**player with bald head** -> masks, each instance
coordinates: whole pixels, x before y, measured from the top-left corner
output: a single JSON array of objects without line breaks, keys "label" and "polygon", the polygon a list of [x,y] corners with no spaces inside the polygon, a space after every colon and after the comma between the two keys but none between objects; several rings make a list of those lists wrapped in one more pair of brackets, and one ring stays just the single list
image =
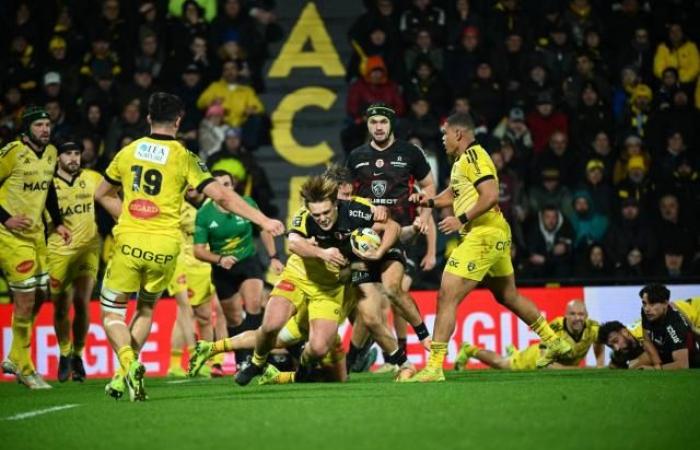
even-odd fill
[{"label": "player with bald head", "polygon": [[[580,300],[572,300],[567,304],[565,315],[556,318],[550,322],[550,326],[557,335],[568,342],[572,348],[572,352],[568,355],[559,357],[548,366],[548,368],[559,369],[568,369],[579,368],[581,362],[586,356],[592,345],[596,359],[596,367],[600,368],[604,366],[604,352],[603,344],[597,341],[599,326],[597,322],[588,318],[588,313],[584,302]],[[542,351],[540,344],[533,344],[523,351],[513,349],[508,356],[503,356],[493,351],[481,349],[466,342],[461,348],[455,364],[455,370],[464,369],[469,359],[474,358],[495,369],[510,370],[535,370],[536,362]]]}]

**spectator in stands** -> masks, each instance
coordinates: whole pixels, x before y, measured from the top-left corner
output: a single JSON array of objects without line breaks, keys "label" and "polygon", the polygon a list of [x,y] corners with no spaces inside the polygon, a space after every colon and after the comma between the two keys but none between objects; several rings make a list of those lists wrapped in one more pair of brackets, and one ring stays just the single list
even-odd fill
[{"label": "spectator in stands", "polygon": [[582,50],[585,53],[589,55],[598,73],[602,76],[608,79],[610,74],[610,66],[613,62],[611,55],[611,53],[606,46],[603,46],[601,34],[599,28],[592,27],[585,30],[584,37],[584,44]]},{"label": "spectator in stands", "polygon": [[557,130],[551,134],[548,146],[545,151],[535,157],[534,171],[537,173],[541,172],[544,167],[555,167],[559,172],[561,182],[568,187],[572,188],[576,186],[582,177],[579,171],[580,163],[576,153],[570,148],[568,138],[566,134]]},{"label": "spectator in stands", "polygon": [[399,30],[405,43],[415,42],[416,35],[420,29],[428,29],[433,37],[445,39],[446,16],[443,9],[432,5],[432,0],[413,0],[411,5],[402,13],[399,25]]},{"label": "spectator in stands", "polygon": [[41,99],[42,97],[44,102],[51,100],[57,100],[62,103],[65,107],[66,112],[71,116],[74,112],[74,108],[72,107],[74,103],[74,97],[69,97],[63,90],[61,75],[57,72],[46,72],[43,77]]},{"label": "spectator in stands", "polygon": [[149,133],[149,127],[145,119],[142,114],[142,110],[140,100],[136,99],[132,99],[123,106],[120,116],[114,118],[109,126],[105,140],[105,152],[106,156],[110,161],[120,148],[121,140],[126,135],[138,137],[144,136]]},{"label": "spectator in stands", "polygon": [[101,110],[108,121],[116,114],[118,114],[120,107],[116,102],[117,94],[117,88],[114,80],[114,76],[110,70],[104,70],[95,74],[87,88],[83,91],[82,100],[83,104],[95,103],[99,104]]},{"label": "spectator in stands", "polygon": [[516,106],[510,109],[508,116],[501,120],[499,124],[493,129],[493,136],[500,141],[507,139],[515,148],[516,154],[523,158],[529,158],[532,154],[533,143],[532,136],[525,122],[525,114],[522,108]]},{"label": "spectator in stands", "polygon": [[153,69],[151,64],[144,60],[137,65],[133,70],[133,74],[130,81],[124,84],[119,91],[119,97],[120,101],[130,101],[134,99],[138,99],[141,110],[141,114],[145,117],[147,110],[148,100],[153,93],[159,90],[154,84]]},{"label": "spectator in stands", "polygon": [[370,31],[367,35],[351,42],[354,50],[348,63],[347,67],[346,80],[351,81],[362,78],[366,72],[369,58],[374,57],[380,57],[384,63],[388,73],[389,78],[397,82],[402,82],[405,77],[406,68],[404,67],[401,49],[400,42],[392,39],[384,23],[379,21],[376,21],[368,24]]},{"label": "spectator in stands", "polygon": [[700,212],[700,172],[698,169],[697,160],[693,160],[690,155],[686,153],[676,160],[676,166],[671,179],[667,180],[662,186],[663,190],[674,193],[678,198],[680,203],[686,211],[686,216],[692,218],[697,217]]},{"label": "spectator in stands", "polygon": [[233,127],[242,127],[243,141],[247,148],[254,149],[258,147],[262,128],[262,114],[264,110],[262,103],[252,88],[248,86],[240,84],[238,80],[239,69],[236,63],[232,61],[226,61],[223,65],[221,79],[213,82],[202,93],[197,102],[197,107],[203,111],[213,104],[221,104],[226,112],[225,123]]},{"label": "spectator in stands", "polygon": [[208,43],[204,35],[195,35],[190,39],[188,48],[187,46],[185,51],[176,52],[172,65],[178,70],[188,66],[194,64],[199,68],[202,78],[205,83],[209,83],[214,77],[214,61],[210,57]]},{"label": "spectator in stands", "polygon": [[[108,45],[108,50],[115,54],[113,56],[118,61],[131,61],[133,54],[133,38],[136,34],[135,23],[124,18],[120,9],[120,5],[118,0],[105,0],[102,4],[101,12],[99,17],[91,21],[89,35],[92,36],[94,49],[94,38],[105,39]],[[119,73],[114,73],[115,77]]]},{"label": "spectator in stands", "polygon": [[386,33],[387,39],[391,42],[398,44],[401,42],[401,36],[399,30],[399,23],[401,15],[401,11],[395,6],[393,0],[372,0],[365,3],[367,11],[358,18],[351,26],[348,32],[348,37],[350,41],[354,41],[359,43],[365,40],[377,26]]},{"label": "spectator in stands", "polygon": [[405,138],[414,137],[418,138],[422,144],[421,148],[434,152],[441,150],[441,143],[442,135],[440,131],[440,123],[438,118],[432,111],[431,105],[427,99],[419,97],[412,101],[411,106],[411,110],[405,119],[401,121],[399,135]]},{"label": "spectator in stands", "polygon": [[565,114],[555,109],[554,100],[551,93],[547,92],[543,92],[536,99],[535,109],[528,114],[526,118],[526,123],[532,134],[533,140],[533,149],[535,154],[539,154],[545,150],[552,135],[556,130],[568,135],[568,119]]},{"label": "spectator in stands", "polygon": [[625,112],[635,87],[641,82],[637,71],[633,66],[629,65],[621,68],[619,82],[614,86],[611,100],[612,112],[617,123],[622,123]]},{"label": "spectator in stands", "polygon": [[82,136],[88,136],[96,142],[101,143],[103,138],[106,134],[107,130],[107,122],[99,103],[94,102],[83,105],[80,123],[78,126],[78,133]]},{"label": "spectator in stands", "polygon": [[198,134],[199,144],[199,156],[206,163],[209,157],[220,150],[224,141],[228,127],[224,122],[224,116],[225,112],[223,107],[219,104],[212,104],[207,110],[204,119],[200,121]]},{"label": "spectator in stands", "polygon": [[189,64],[182,73],[180,81],[173,89],[173,93],[179,97],[182,101],[185,109],[185,113],[181,120],[180,126],[178,134],[178,138],[184,140],[187,146],[191,151],[195,152],[199,151],[198,129],[203,116],[202,112],[197,108],[197,102],[204,88],[201,75],[199,68],[196,64]]},{"label": "spectator in stands", "polygon": [[447,17],[447,41],[446,43],[448,48],[458,46],[464,30],[468,27],[473,27],[481,32],[484,32],[484,19],[477,13],[473,9],[471,5],[471,0],[456,0],[454,3],[454,11],[450,11]]},{"label": "spectator in stands", "polygon": [[242,129],[230,127],[226,130],[225,139],[220,151],[210,156],[208,164],[211,170],[224,170],[230,173],[237,182],[236,189],[240,194],[252,197],[264,213],[270,217],[277,217],[278,209],[272,202],[275,196],[266,173],[256,160],[252,153],[245,148],[242,139]]},{"label": "spectator in stands", "polygon": [[61,80],[62,89],[66,96],[75,99],[79,93],[80,85],[80,79],[77,66],[72,60],[67,57],[66,40],[59,36],[53,36],[49,42],[49,51],[46,59],[43,65],[47,73],[54,72],[60,76]]},{"label": "spectator in stands", "polygon": [[685,267],[685,253],[680,240],[670,239],[665,242],[662,248],[662,259],[656,275],[667,279],[680,278],[686,275]]},{"label": "spectator in stands", "polygon": [[537,220],[532,223],[528,233],[527,243],[528,257],[523,272],[524,278],[560,278],[569,276],[571,270],[573,242],[573,232],[567,220],[558,208],[551,205],[541,207],[537,214]]},{"label": "spectator in stands", "polygon": [[89,78],[99,74],[111,73],[115,77],[121,74],[122,68],[119,61],[119,57],[116,52],[112,51],[110,40],[106,31],[100,31],[92,38],[91,45],[91,50],[83,56],[80,72],[85,78]]},{"label": "spectator in stands", "polygon": [[625,179],[618,183],[615,187],[619,202],[628,198],[633,198],[639,202],[642,214],[647,214],[651,209],[651,203],[654,195],[655,187],[647,175],[648,169],[642,156],[637,155],[629,158],[627,165],[627,175]]},{"label": "spectator in stands", "polygon": [[631,93],[631,96],[622,118],[621,129],[624,132],[630,132],[635,133],[641,137],[645,137],[652,111],[652,105],[653,95],[650,87],[640,83],[635,86]]},{"label": "spectator in stands", "polygon": [[534,213],[540,211],[546,206],[554,206],[558,211],[562,212],[567,219],[573,216],[573,207],[571,193],[566,187],[561,185],[560,180],[560,171],[556,168],[543,168],[539,178],[541,184],[531,187],[528,197],[528,213]]},{"label": "spectator in stands", "polygon": [[607,279],[612,280],[614,274],[612,265],[602,245],[598,243],[591,243],[581,254],[575,272],[577,277],[589,279]]},{"label": "spectator in stands", "polygon": [[35,94],[39,87],[39,81],[41,72],[34,48],[25,36],[21,35],[17,35],[12,38],[10,45],[10,52],[8,61],[3,78],[17,86],[24,95],[31,96]]},{"label": "spectator in stands", "polygon": [[700,72],[700,56],[696,44],[691,40],[686,37],[681,23],[677,22],[672,22],[668,24],[668,31],[667,40],[661,43],[657,46],[653,65],[655,78],[661,79],[664,70],[669,67],[673,67],[677,69],[680,77],[680,82],[690,88],[693,86],[697,77]]},{"label": "spectator in stands", "polygon": [[615,164],[613,174],[613,184],[617,184],[627,178],[628,167],[630,158],[637,156],[641,156],[645,169],[651,166],[651,158],[648,152],[643,147],[642,139],[637,134],[629,134],[625,139],[619,156]]},{"label": "spectator in stands", "polygon": [[496,168],[499,182],[499,195],[498,204],[504,216],[510,225],[514,241],[519,248],[525,248],[524,233],[522,227],[526,217],[526,211],[527,207],[523,187],[523,182],[514,171],[507,167],[502,153],[500,148],[491,153],[491,157]]},{"label": "spectator in stands", "polygon": [[537,103],[537,99],[542,95],[553,91],[553,85],[550,80],[547,68],[542,62],[534,61],[530,67],[528,72],[527,79],[524,81],[523,92],[525,96],[526,108],[528,110],[534,107]]},{"label": "spectator in stands", "polygon": [[593,211],[609,217],[613,211],[614,191],[609,183],[605,180],[604,175],[605,165],[600,159],[591,159],[586,163],[585,170],[585,179],[578,189],[587,192],[591,199],[591,207]]},{"label": "spectator in stands", "polygon": [[[501,0],[495,2],[490,13],[488,27],[489,41],[495,43],[501,43],[511,33],[517,30],[522,30],[529,33],[532,28],[530,22],[529,18],[521,7],[519,0]],[[530,36],[525,36],[528,41]]]},{"label": "spectator in stands", "polygon": [[675,67],[667,67],[663,71],[658,89],[654,95],[655,110],[664,110],[670,108],[672,104],[674,94],[681,88],[678,71]]},{"label": "spectator in stands", "polygon": [[575,60],[575,53],[573,47],[569,41],[569,31],[563,23],[555,23],[549,31],[549,38],[544,46],[540,48],[544,64],[547,68],[553,85],[559,85],[574,68]]},{"label": "spectator in stands", "polygon": [[74,130],[69,120],[60,100],[56,98],[52,98],[50,99],[46,99],[44,106],[51,122],[52,131],[51,132],[53,137],[59,139],[71,136]]},{"label": "spectator in stands", "polygon": [[573,198],[573,203],[574,213],[571,219],[572,226],[574,231],[574,249],[581,250],[594,243],[602,241],[609,226],[609,221],[607,217],[594,211],[591,206],[592,199],[588,193],[582,189],[574,193]]},{"label": "spectator in stands", "polygon": [[571,116],[571,132],[572,140],[576,145],[578,150],[583,150],[594,137],[598,130],[605,130],[610,128],[612,123],[612,118],[609,108],[604,104],[594,83],[588,82],[582,86],[579,96],[580,101],[577,104]]},{"label": "spectator in stands", "polygon": [[594,27],[599,27],[601,23],[600,19],[596,14],[593,6],[589,0],[570,0],[568,6],[562,14],[562,20],[569,30],[570,30],[573,42],[579,48],[584,45],[585,30]]},{"label": "spectator in stands", "polygon": [[[138,10],[138,24],[137,34],[141,40],[148,35],[154,35],[158,45],[158,50],[165,54],[164,49],[167,45],[167,24],[155,0],[142,0]],[[159,73],[154,73],[155,78],[159,77]],[[155,68],[158,66],[154,64]]]},{"label": "spectator in stands", "polygon": [[688,153],[684,137],[682,132],[676,129],[671,128],[668,132],[666,143],[662,152],[654,158],[653,171],[653,176],[657,183],[662,184],[670,182],[674,177],[674,173],[679,162]]},{"label": "spectator in stands", "polygon": [[627,198],[621,201],[619,217],[617,221],[613,222],[605,238],[605,247],[615,267],[625,273],[646,273],[650,268],[644,266],[655,259],[658,246],[648,222],[641,214],[639,202],[633,198]]},{"label": "spectator in stands", "polygon": [[526,101],[526,93],[523,89],[523,85],[530,63],[531,57],[524,47],[524,39],[521,32],[515,29],[508,32],[502,46],[500,45],[496,48],[491,59],[495,76],[502,84],[505,92],[509,98],[511,103]]},{"label": "spectator in stands", "polygon": [[472,79],[475,77],[477,64],[484,59],[484,52],[482,51],[480,39],[481,39],[479,30],[473,26],[469,26],[464,29],[461,38],[460,43],[447,57],[446,73],[449,82],[454,92],[461,94],[465,93]]},{"label": "spectator in stands", "polygon": [[444,70],[444,53],[442,49],[435,46],[430,31],[426,28],[417,30],[414,44],[406,50],[404,54],[405,66],[410,72],[416,69],[416,64],[418,59],[429,61],[438,72]]},{"label": "spectator in stands", "polygon": [[[194,0],[194,3],[201,8],[200,13],[206,22],[211,22],[216,17],[218,5],[216,0]],[[168,11],[169,15],[179,18],[185,13],[185,6],[188,0],[169,0],[168,5]]]},{"label": "spectator in stands", "polygon": [[668,107],[654,113],[653,117],[650,119],[648,143],[650,147],[655,150],[657,156],[667,144],[667,138],[672,131],[677,131],[682,135],[684,142],[689,148],[696,148],[699,142],[698,136],[700,136],[697,125],[700,121],[700,110],[692,105],[689,100],[688,95],[683,89],[674,90]]},{"label": "spectator in stands", "polygon": [[[168,38],[170,57],[183,58],[179,54],[182,50],[187,48],[190,44],[195,36],[207,36],[209,32],[209,27],[207,22],[204,17],[204,10],[195,0],[187,0],[182,2],[180,13],[176,16],[171,13],[171,18],[168,25],[169,30],[168,34]],[[170,2],[171,6],[175,2]]]},{"label": "spectator in stands", "polygon": [[139,36],[139,47],[134,60],[134,66],[142,68],[149,67],[152,78],[158,79],[162,71],[166,55],[164,46],[159,39],[157,34],[148,28],[144,28]]},{"label": "spectator in stands", "polygon": [[497,125],[501,118],[505,100],[504,95],[503,86],[494,76],[491,64],[487,61],[482,61],[477,64],[476,75],[469,85],[468,93],[473,107],[478,110],[485,120],[487,129],[491,129]]},{"label": "spectator in stands", "polygon": [[444,116],[447,112],[448,107],[449,89],[440,73],[435,70],[430,60],[421,58],[416,60],[416,65],[405,91],[405,97],[409,103],[419,98],[425,98],[430,103],[431,109],[439,116]]},{"label": "spectator in stands", "polygon": [[615,166],[616,159],[611,144],[609,134],[603,130],[598,130],[594,135],[587,150],[587,160],[596,159],[602,162],[603,166],[603,179],[608,183],[612,184],[613,176],[613,170]]},{"label": "spectator in stands", "polygon": [[628,43],[619,49],[617,56],[618,67],[622,68],[626,67],[630,67],[637,72],[644,83],[648,83],[652,82],[653,51],[649,34],[649,28],[645,25],[639,25],[634,31],[633,37],[626,41],[617,41]]},{"label": "spectator in stands", "polygon": [[662,249],[672,247],[681,249],[687,262],[693,260],[698,242],[697,226],[694,217],[687,217],[684,211],[682,216],[681,206],[676,195],[671,193],[668,193],[661,196],[658,203],[660,218],[655,228],[654,234]]},{"label": "spectator in stands", "polygon": [[563,98],[569,109],[576,109],[579,103],[584,87],[592,85],[594,90],[599,94],[599,98],[605,99],[610,98],[611,92],[610,86],[603,76],[597,73],[591,56],[585,52],[581,52],[576,57],[575,72],[563,81]]},{"label": "spectator in stands", "polygon": [[519,146],[514,143],[509,139],[506,138],[500,141],[499,150],[503,158],[505,167],[516,174],[518,178],[523,184],[528,185],[531,177],[530,169],[531,163],[531,153],[527,153],[522,151]]}]

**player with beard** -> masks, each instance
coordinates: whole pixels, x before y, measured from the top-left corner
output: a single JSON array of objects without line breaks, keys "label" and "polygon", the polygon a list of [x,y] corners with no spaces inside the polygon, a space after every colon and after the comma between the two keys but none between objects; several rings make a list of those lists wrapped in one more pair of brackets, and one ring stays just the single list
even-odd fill
[{"label": "player with beard", "polygon": [[8,282],[13,299],[12,326],[12,338],[8,357],[2,363],[2,372],[16,375],[18,381],[31,389],[46,389],[52,387],[37,373],[31,358],[31,333],[33,321],[48,293],[47,255],[44,224],[42,218],[43,210],[47,209],[59,235],[68,244],[71,239],[71,232],[61,222],[55,190],[52,183],[57,159],[57,149],[50,143],[51,131],[51,122],[46,111],[39,107],[27,107],[22,116],[22,134],[0,150],[0,268]]},{"label": "player with beard", "polygon": [[[550,323],[552,330],[571,345],[572,352],[555,360],[547,368],[560,369],[576,369],[586,356],[592,345],[596,359],[596,367],[601,368],[604,364],[604,357],[603,344],[598,341],[599,324],[595,321],[588,318],[587,310],[584,303],[580,300],[572,300],[567,305],[565,315],[554,319]],[[455,370],[465,369],[469,358],[474,358],[495,369],[512,370],[536,370],[536,363],[542,351],[539,344],[533,344],[523,351],[515,349],[509,356],[505,357],[493,351],[481,349],[466,342],[461,348],[455,363]]]},{"label": "player with beard", "polygon": [[[72,241],[67,246],[56,230],[52,230],[48,238],[48,262],[50,289],[54,303],[54,324],[60,351],[58,370],[58,380],[63,383],[72,377],[73,381],[84,381],[86,375],[82,359],[82,355],[89,325],[89,302],[91,298],[99,265],[100,241],[95,216],[94,193],[104,178],[100,174],[88,169],[81,169],[81,147],[73,141],[65,141],[58,144],[58,161],[53,183],[57,194],[61,220],[72,232]],[[121,202],[117,196],[105,198],[105,202],[113,216],[117,217],[121,209]],[[74,310],[72,325],[69,312],[72,303]],[[73,338],[71,342],[71,329]]]},{"label": "player with beard", "polygon": [[610,368],[629,369],[651,368],[652,362],[650,355],[646,353],[643,344],[643,331],[640,323],[638,321],[636,326],[630,328],[626,327],[619,321],[611,321],[602,324],[599,329],[598,339],[600,343],[605,345],[612,350],[611,359],[609,365]]},{"label": "player with beard", "polygon": [[[371,138],[369,142],[353,150],[346,161],[346,166],[350,169],[354,182],[354,191],[357,196],[371,199],[374,205],[387,207],[393,220],[403,227],[412,225],[416,218],[416,205],[409,200],[417,183],[427,197],[432,197],[436,191],[430,168],[423,152],[416,146],[395,138],[395,111],[384,104],[373,104],[366,110],[367,126]],[[401,246],[394,246],[379,262],[369,265],[366,275],[382,283],[384,292],[403,317],[412,325],[417,336],[428,347],[430,337],[416,304],[411,298],[401,292],[405,265],[405,255]],[[366,336],[361,327],[355,327],[348,355],[348,367],[351,367],[361,352]],[[432,208],[426,207],[421,210],[418,223],[421,233],[427,233]]]}]

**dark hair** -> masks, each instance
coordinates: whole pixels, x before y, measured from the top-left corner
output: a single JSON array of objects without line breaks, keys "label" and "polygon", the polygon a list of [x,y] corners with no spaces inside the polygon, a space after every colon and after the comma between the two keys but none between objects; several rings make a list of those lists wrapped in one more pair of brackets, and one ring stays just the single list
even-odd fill
[{"label": "dark hair", "polygon": [[451,115],[447,118],[446,123],[449,126],[453,126],[467,129],[473,131],[475,127],[472,118],[467,114],[460,113],[456,113]]},{"label": "dark hair", "polygon": [[604,323],[599,327],[598,334],[598,342],[602,344],[606,344],[608,339],[609,335],[614,332],[619,332],[626,327],[622,323],[618,321],[610,321]]},{"label": "dark hair", "polygon": [[222,177],[226,176],[230,178],[231,182],[234,183],[236,181],[231,173],[225,170],[217,169],[219,170],[213,170],[210,174],[214,177]]},{"label": "dark hair", "polygon": [[668,288],[664,285],[659,283],[650,283],[645,286],[640,290],[639,295],[641,299],[646,294],[649,303],[659,303],[668,302],[670,299],[670,292]]},{"label": "dark hair", "polygon": [[184,114],[184,105],[178,96],[163,92],[155,92],[150,97],[148,103],[148,112],[152,123],[173,123]]},{"label": "dark hair", "polygon": [[353,183],[353,178],[350,169],[346,167],[339,164],[331,164],[322,175],[323,177],[328,178],[334,181],[339,184],[344,183]]}]

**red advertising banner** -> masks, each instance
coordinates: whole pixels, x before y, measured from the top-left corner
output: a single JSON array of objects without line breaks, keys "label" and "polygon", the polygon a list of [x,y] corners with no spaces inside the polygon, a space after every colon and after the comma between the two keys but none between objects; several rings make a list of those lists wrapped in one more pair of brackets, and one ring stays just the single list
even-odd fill
[{"label": "red advertising banner", "polygon": [[[537,341],[537,336],[511,312],[496,302],[489,291],[479,289],[472,293],[463,301],[458,310],[455,333],[449,343],[448,365],[452,363],[462,342],[467,342],[502,353],[510,343],[522,349]],[[157,303],[150,337],[139,355],[146,366],[149,376],[164,376],[169,368],[170,338],[176,315],[176,304],[173,300],[163,299]],[[99,378],[110,377],[118,363],[110,347],[100,321],[99,302],[92,302],[90,306],[91,323],[84,355],[84,361],[88,377]],[[53,324],[53,306],[47,303],[42,309],[37,319],[32,342],[32,354],[38,372],[49,379],[55,379],[59,352]],[[549,320],[564,313],[566,303],[572,299],[583,298],[583,289],[579,287],[566,288],[525,288],[520,290],[520,294],[533,300]],[[429,330],[433,329],[436,312],[437,291],[421,291],[413,293]],[[11,305],[0,305],[0,349],[4,359],[8,353],[11,342]],[[410,360],[419,367],[424,366],[427,355],[409,326],[408,346],[407,351]],[[340,329],[347,348],[352,328],[347,324]],[[128,317],[133,313],[135,302],[130,302]],[[1,380],[8,381],[13,377],[2,376]]]}]

